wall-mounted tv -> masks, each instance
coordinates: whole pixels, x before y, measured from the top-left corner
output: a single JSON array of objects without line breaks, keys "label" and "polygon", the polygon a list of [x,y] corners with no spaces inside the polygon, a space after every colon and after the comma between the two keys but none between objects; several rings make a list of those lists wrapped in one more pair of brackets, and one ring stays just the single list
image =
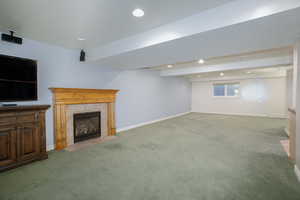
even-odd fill
[{"label": "wall-mounted tv", "polygon": [[0,54],[0,102],[24,101],[28,101],[37,100],[37,62],[34,60],[27,59],[9,56]]}]

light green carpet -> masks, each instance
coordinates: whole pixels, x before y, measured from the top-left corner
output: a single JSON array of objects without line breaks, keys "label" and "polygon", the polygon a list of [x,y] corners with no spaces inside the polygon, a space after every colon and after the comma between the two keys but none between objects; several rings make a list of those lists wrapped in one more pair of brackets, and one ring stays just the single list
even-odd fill
[{"label": "light green carpet", "polygon": [[284,131],[286,121],[279,119],[201,114],[192,113],[187,115],[146,126],[121,133],[118,139],[93,146],[77,152],[53,152],[49,154],[49,159],[9,171],[0,174],[0,200],[117,200],[256,200],[300,200],[300,185],[297,181],[293,171],[293,166],[288,160],[279,141],[286,138]]}]

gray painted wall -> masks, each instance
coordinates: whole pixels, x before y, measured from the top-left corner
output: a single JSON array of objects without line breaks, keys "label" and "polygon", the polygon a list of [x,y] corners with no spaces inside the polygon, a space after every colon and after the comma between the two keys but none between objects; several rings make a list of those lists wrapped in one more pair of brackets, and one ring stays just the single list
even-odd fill
[{"label": "gray painted wall", "polygon": [[[18,104],[52,104],[52,98],[51,93],[47,88],[52,87],[96,88],[101,89],[120,89],[117,99],[116,108],[116,113],[117,128],[121,128],[177,114],[190,111],[190,104],[191,86],[189,82],[182,78],[166,78],[160,77],[158,72],[147,70],[140,70],[124,71],[110,68],[90,63],[81,63],[78,61],[79,57],[79,51],[65,49],[58,47],[30,40],[24,40],[24,44],[21,46],[0,41],[0,54],[10,55],[38,60],[38,93],[39,100],[34,102],[18,102]],[[47,145],[52,146],[54,141],[53,134],[53,123],[52,108],[47,113],[46,125],[47,127]]]}]

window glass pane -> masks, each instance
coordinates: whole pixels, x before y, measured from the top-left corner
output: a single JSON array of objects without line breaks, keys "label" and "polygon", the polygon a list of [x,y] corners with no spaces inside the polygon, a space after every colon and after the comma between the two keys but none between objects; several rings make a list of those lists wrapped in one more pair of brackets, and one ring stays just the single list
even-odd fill
[{"label": "window glass pane", "polygon": [[225,96],[225,85],[220,84],[216,84],[215,86],[214,84],[214,96]]},{"label": "window glass pane", "polygon": [[227,96],[238,96],[240,91],[239,90],[239,84],[228,84],[227,87]]}]

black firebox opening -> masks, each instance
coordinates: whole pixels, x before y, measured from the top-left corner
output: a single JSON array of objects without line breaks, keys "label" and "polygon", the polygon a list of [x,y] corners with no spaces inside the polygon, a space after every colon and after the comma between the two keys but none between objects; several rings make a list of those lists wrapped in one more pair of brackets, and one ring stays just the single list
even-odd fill
[{"label": "black firebox opening", "polygon": [[88,113],[82,113],[74,114],[74,139],[74,143],[93,138],[100,137],[101,135],[101,112],[90,112]]}]

